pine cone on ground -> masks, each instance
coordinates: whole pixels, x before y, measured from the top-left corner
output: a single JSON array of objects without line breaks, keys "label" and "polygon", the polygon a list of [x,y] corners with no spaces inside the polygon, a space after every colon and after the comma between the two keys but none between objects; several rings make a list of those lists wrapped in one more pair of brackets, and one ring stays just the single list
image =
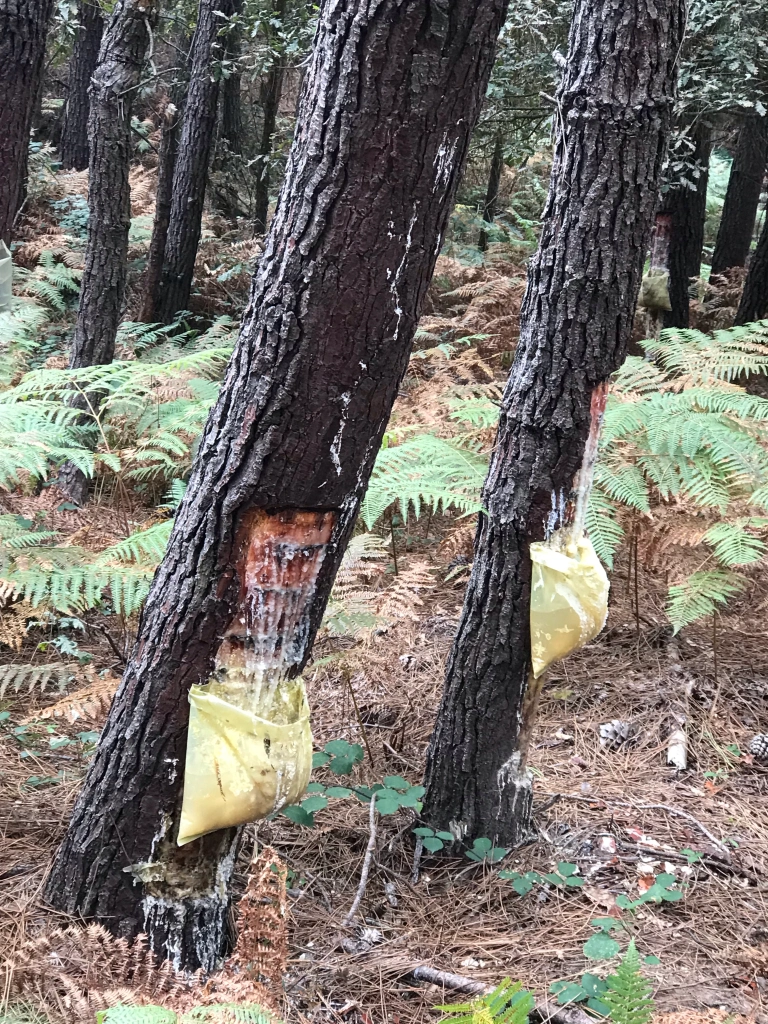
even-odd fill
[{"label": "pine cone on ground", "polygon": [[614,750],[633,743],[637,736],[637,726],[631,722],[616,719],[599,725],[600,743],[603,748]]},{"label": "pine cone on ground", "polygon": [[748,748],[750,754],[754,756],[756,760],[768,762],[768,734],[762,734],[758,733],[751,741]]}]

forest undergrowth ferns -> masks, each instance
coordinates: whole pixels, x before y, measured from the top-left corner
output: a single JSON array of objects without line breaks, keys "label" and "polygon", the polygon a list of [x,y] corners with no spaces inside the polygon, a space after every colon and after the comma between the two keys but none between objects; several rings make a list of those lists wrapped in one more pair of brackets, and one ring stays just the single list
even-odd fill
[{"label": "forest undergrowth ferns", "polygon": [[[646,529],[658,529],[664,507],[695,517],[696,529],[687,522],[668,540],[702,548],[701,564],[694,572],[670,585],[667,611],[675,630],[711,613],[746,585],[739,568],[758,562],[765,556],[768,501],[768,400],[748,394],[736,381],[752,375],[768,373],[768,321],[707,334],[692,330],[667,330],[658,341],[641,343],[654,359],[629,357],[614,378],[600,441],[600,452],[587,519],[588,534],[601,559],[611,568],[616,550],[624,538],[626,520],[641,515]],[[404,517],[452,507],[468,515],[479,508],[478,500],[488,461],[472,435],[447,438],[421,432],[380,452],[361,511],[369,530],[395,502]],[[453,396],[450,414],[454,421],[486,426],[494,422],[499,412],[491,398],[472,394],[469,399]]]}]

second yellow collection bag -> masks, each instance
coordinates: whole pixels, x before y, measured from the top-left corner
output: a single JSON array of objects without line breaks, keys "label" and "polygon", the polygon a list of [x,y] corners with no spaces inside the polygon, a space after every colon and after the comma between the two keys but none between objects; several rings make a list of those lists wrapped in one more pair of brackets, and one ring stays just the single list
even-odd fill
[{"label": "second yellow collection bag", "polygon": [[532,567],[530,618],[533,675],[537,679],[549,665],[588,643],[601,631],[607,618],[609,583],[606,573],[591,543],[584,534],[577,541],[570,530],[555,531],[548,541],[530,544]]}]

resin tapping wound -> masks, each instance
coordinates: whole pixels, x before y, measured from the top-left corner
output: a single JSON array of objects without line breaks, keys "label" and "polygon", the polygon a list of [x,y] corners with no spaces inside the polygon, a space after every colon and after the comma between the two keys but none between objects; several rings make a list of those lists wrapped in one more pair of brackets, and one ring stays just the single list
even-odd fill
[{"label": "resin tapping wound", "polygon": [[317,577],[324,559],[337,513],[288,510],[272,513],[254,510],[246,515],[240,527],[241,555],[238,566],[241,585],[237,612],[224,636],[231,640],[239,639],[263,660],[262,668],[299,663],[303,655],[306,638],[303,634],[306,614],[314,593]]}]

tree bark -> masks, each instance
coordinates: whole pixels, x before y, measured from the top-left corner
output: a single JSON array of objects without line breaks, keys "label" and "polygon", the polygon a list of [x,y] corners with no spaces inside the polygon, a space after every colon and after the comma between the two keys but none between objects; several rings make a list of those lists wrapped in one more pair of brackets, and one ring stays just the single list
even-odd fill
[{"label": "tree bark", "polygon": [[91,80],[97,65],[103,29],[103,17],[98,3],[82,0],[79,6],[78,17],[79,24],[75,38],[69,69],[67,98],[59,147],[62,167],[82,170],[89,166],[88,126],[89,94]]},{"label": "tree bark", "polygon": [[[284,68],[280,55],[274,58],[273,64],[262,83],[260,96],[263,115],[262,131],[257,160],[257,178],[254,203],[254,229],[257,234],[266,231],[269,206],[270,172],[270,162],[284,76]],[[274,0],[273,10],[275,19],[282,20],[285,14],[286,0]]]},{"label": "tree bark", "polygon": [[671,310],[665,312],[663,320],[664,327],[688,328],[689,324],[690,288],[691,278],[700,276],[706,214],[706,202],[709,162],[712,149],[712,133],[710,124],[700,122],[694,131],[695,148],[691,159],[702,169],[694,190],[683,184],[669,189],[662,200],[662,210],[671,216],[669,259],[669,291]]},{"label": "tree bark", "polygon": [[531,263],[521,315],[521,334],[503,399],[498,434],[484,490],[472,572],[427,759],[425,800],[422,815],[426,822],[468,840],[486,836],[507,847],[517,844],[528,832],[532,785],[520,740],[530,729],[537,688],[529,689],[530,653],[529,615],[531,574],[529,544],[561,525],[589,429],[591,396],[625,358],[650,230],[674,99],[675,65],[684,24],[684,0],[629,0],[619,6],[611,0],[577,0],[570,32],[567,64],[559,93],[555,159],[538,251]]},{"label": "tree bark", "polygon": [[[70,359],[70,368],[76,368],[109,363],[113,360],[116,335],[123,303],[127,274],[128,237],[130,225],[130,192],[129,177],[131,150],[130,126],[132,101],[140,79],[151,29],[157,15],[157,6],[144,0],[118,0],[104,32],[97,67],[92,77],[89,118],[89,225],[75,332]],[[89,493],[84,473],[68,462],[60,470],[57,483],[77,504],[84,504]]]},{"label": "tree bark", "polygon": [[152,233],[144,278],[144,297],[139,320],[148,323],[156,322],[160,300],[162,275],[172,200],[174,172],[178,151],[181,118],[178,104],[168,99],[163,110],[161,136],[158,160],[158,175]]},{"label": "tree bark", "polygon": [[[487,190],[483,208],[483,220],[488,223],[492,223],[495,216],[499,188],[503,166],[503,134],[499,131],[496,136],[490,167]],[[480,251],[485,251],[487,247],[487,234],[484,228],[480,231],[479,242]]]},{"label": "tree bark", "polygon": [[[305,78],[297,130],[278,204],[228,373],[203,435],[185,498],[177,514],[168,550],[147,599],[136,644],[45,892],[54,905],[128,935],[147,930],[152,947],[181,966],[210,968],[226,946],[225,925],[237,835],[230,829],[176,848],[190,685],[208,680],[215,663],[227,673],[245,648],[261,652],[276,680],[296,675],[305,665],[407,364],[421,304],[429,282],[493,61],[497,33],[505,16],[506,0],[325,0],[321,7],[313,56]],[[313,584],[300,594],[286,577],[295,554],[300,564],[311,556],[318,571]],[[258,563],[277,584],[253,580],[253,556],[272,558]]]},{"label": "tree bark", "polygon": [[738,144],[733,160],[712,260],[711,274],[720,274],[732,267],[744,267],[749,253],[762,186],[768,160],[768,116],[760,116],[756,114],[745,119],[739,134]]},{"label": "tree bark", "polygon": [[749,261],[748,273],[746,278],[735,321],[736,326],[753,322],[766,318],[768,314],[768,213],[765,218],[756,248]]},{"label": "tree bark", "polygon": [[218,37],[223,26],[222,17],[230,17],[234,8],[233,0],[199,0],[198,19],[191,47],[190,78],[173,179],[170,215],[166,241],[161,288],[156,307],[159,319],[168,324],[175,314],[188,306],[200,233],[209,165],[217,114],[219,83],[212,66],[221,49]]},{"label": "tree bark", "polygon": [[[221,88],[222,96],[221,125],[220,135],[225,141],[229,153],[239,154],[243,153],[243,127],[241,97],[241,74],[238,61],[241,55],[241,40],[242,32],[239,22],[236,22],[226,35],[226,57],[235,65],[228,77],[223,80]],[[238,0],[234,6],[234,12],[239,14],[242,7],[242,0]]]},{"label": "tree bark", "polygon": [[30,132],[35,103],[43,67],[47,28],[54,0],[0,0],[0,96],[2,100],[2,116],[0,120],[0,240],[10,245],[15,219],[24,195]]}]

